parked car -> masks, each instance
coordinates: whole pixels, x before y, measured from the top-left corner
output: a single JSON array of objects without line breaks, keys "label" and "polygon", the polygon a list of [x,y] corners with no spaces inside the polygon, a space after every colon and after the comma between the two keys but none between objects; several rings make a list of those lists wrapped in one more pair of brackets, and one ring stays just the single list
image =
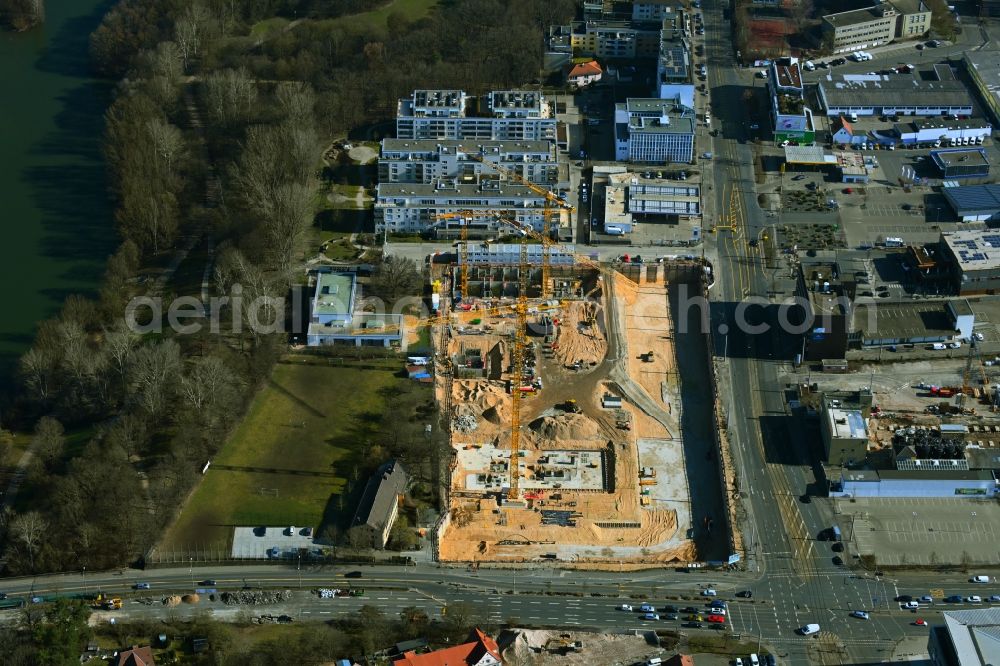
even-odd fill
[{"label": "parked car", "polygon": [[711,588],[706,588],[701,591],[701,595],[704,596],[717,596],[717,592],[715,589]]},{"label": "parked car", "polygon": [[907,601],[900,606],[903,608],[909,610],[914,610],[920,607],[919,602],[915,601]]},{"label": "parked car", "polygon": [[982,602],[982,598],[980,596],[976,595],[968,595],[970,596],[966,597],[965,601],[969,603],[980,603]]},{"label": "parked car", "polygon": [[850,616],[856,618],[866,620],[870,619],[869,617],[869,613],[864,611],[858,610],[850,612]]},{"label": "parked car", "polygon": [[643,620],[652,621],[656,621],[660,619],[658,614],[654,613],[645,613],[642,617]]}]

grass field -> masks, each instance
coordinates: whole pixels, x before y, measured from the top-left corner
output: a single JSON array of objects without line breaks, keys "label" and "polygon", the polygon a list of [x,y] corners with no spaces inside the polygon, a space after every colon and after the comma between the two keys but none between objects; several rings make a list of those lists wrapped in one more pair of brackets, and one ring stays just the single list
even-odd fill
[{"label": "grass field", "polygon": [[268,383],[255,398],[244,420],[225,444],[161,545],[164,552],[228,545],[234,525],[319,525],[332,495],[343,493],[348,479],[357,471],[363,480],[368,470],[364,452],[387,405],[379,390],[407,380],[392,376],[397,364],[385,364],[386,370],[291,363],[278,363]]},{"label": "grass field", "polygon": [[394,0],[381,8],[368,12],[353,14],[328,21],[331,24],[342,23],[359,32],[369,32],[386,28],[388,15],[395,13],[410,21],[415,21],[427,16],[438,3],[438,0]]}]

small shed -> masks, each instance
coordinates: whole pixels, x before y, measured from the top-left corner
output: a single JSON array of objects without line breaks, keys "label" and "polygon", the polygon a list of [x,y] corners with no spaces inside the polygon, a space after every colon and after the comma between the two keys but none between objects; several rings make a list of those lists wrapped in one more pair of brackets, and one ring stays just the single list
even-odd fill
[{"label": "small shed", "polygon": [[605,394],[602,398],[602,407],[606,409],[620,409],[622,406],[622,397],[609,394]]}]

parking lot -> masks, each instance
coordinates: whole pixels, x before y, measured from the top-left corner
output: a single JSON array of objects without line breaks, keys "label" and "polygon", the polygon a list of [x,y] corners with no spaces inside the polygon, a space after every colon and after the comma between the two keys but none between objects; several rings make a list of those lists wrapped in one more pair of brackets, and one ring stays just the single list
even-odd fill
[{"label": "parking lot", "polygon": [[268,553],[272,549],[277,547],[278,557],[294,557],[301,548],[313,549],[317,547],[313,536],[308,536],[304,533],[312,528],[295,527],[292,534],[288,534],[289,526],[280,526],[236,527],[234,530],[231,554],[233,558],[266,559],[276,556]]},{"label": "parking lot", "polygon": [[835,505],[839,514],[838,523],[844,527],[844,537],[851,553],[875,556],[878,566],[953,564],[957,565],[995,562],[1000,549],[1000,507],[992,500],[892,498],[859,498],[855,500],[836,500]]}]

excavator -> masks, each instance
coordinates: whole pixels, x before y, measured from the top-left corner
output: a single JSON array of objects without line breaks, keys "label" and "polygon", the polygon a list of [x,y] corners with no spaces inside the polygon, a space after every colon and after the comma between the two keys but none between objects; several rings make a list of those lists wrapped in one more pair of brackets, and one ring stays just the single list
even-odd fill
[{"label": "excavator", "polygon": [[120,610],[122,607],[122,598],[113,596],[106,595],[102,592],[98,592],[93,601],[92,607],[104,610]]}]

